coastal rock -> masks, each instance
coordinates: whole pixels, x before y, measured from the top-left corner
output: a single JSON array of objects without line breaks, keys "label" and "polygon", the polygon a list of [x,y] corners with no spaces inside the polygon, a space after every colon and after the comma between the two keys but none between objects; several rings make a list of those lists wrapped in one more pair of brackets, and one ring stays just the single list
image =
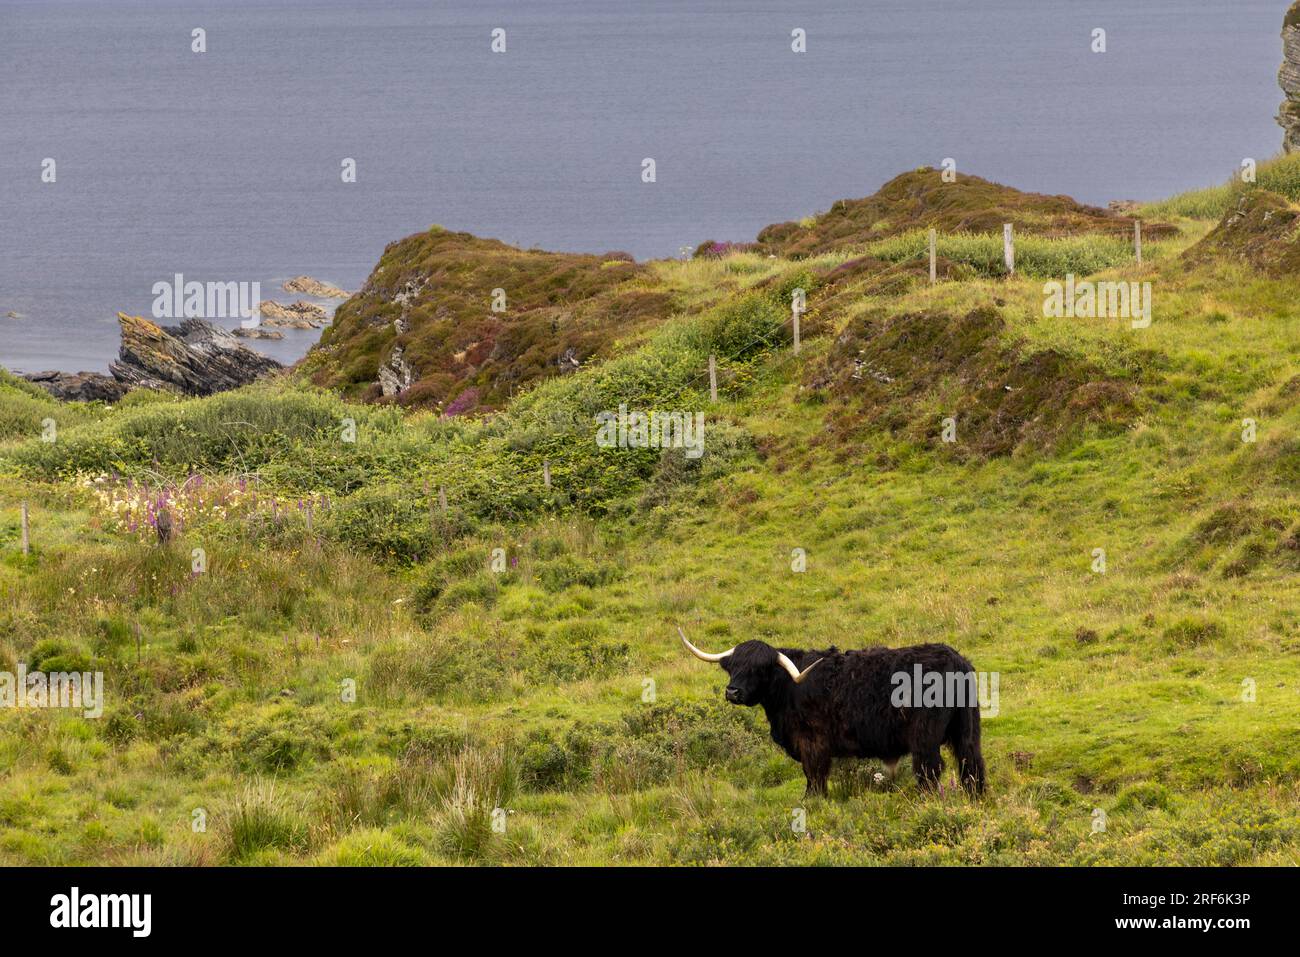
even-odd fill
[{"label": "coastal rock", "polygon": [[112,377],[101,373],[85,372],[70,373],[57,371],[45,371],[26,375],[26,379],[40,386],[56,398],[65,401],[100,401],[111,403],[118,401],[127,393],[128,387]]},{"label": "coastal rock", "polygon": [[308,276],[303,275],[292,278],[283,283],[283,288],[286,292],[297,293],[323,298],[331,298],[348,299],[351,294],[331,284],[320,281]]},{"label": "coastal rock", "polygon": [[398,345],[393,350],[388,360],[380,365],[378,371],[378,378],[382,393],[386,397],[398,396],[412,385],[416,378],[415,371],[404,358],[402,348]]},{"label": "coastal rock", "polygon": [[247,338],[261,340],[283,340],[284,334],[278,331],[261,327],[245,328],[243,326],[231,330],[232,335],[242,338]]},{"label": "coastal rock", "polygon": [[300,300],[286,306],[270,300],[264,300],[259,305],[262,324],[268,326],[276,326],[300,329],[311,329],[320,328],[329,322],[329,315],[323,307]]},{"label": "coastal rock", "polygon": [[1284,131],[1283,149],[1288,153],[1300,150],[1300,1],[1292,4],[1285,17],[1281,36],[1283,41],[1283,62],[1278,75],[1278,82],[1286,97],[1280,107],[1276,119]]},{"label": "coastal rock", "polygon": [[427,280],[421,279],[419,280],[409,280],[402,291],[398,293],[394,296],[392,301],[396,304],[404,306],[413,301],[423,292]]},{"label": "coastal rock", "polygon": [[146,319],[118,313],[122,339],[119,357],[110,367],[113,378],[126,386],[168,389],[191,395],[206,395],[243,386],[269,373],[283,368],[281,364],[242,345],[233,334],[202,319],[186,319],[177,327],[162,327]]}]

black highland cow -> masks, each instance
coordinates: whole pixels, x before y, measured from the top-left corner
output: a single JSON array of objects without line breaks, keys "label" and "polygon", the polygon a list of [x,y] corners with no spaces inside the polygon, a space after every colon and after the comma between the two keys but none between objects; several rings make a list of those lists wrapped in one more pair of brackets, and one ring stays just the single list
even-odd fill
[{"label": "black highland cow", "polygon": [[[697,657],[720,664],[731,678],[725,691],[726,701],[745,706],[761,705],[768,717],[773,741],[802,765],[807,779],[807,794],[824,795],[833,757],[873,758],[882,760],[892,774],[902,756],[910,754],[919,786],[932,789],[940,780],[943,768],[941,745],[952,747],[962,785],[973,794],[983,793],[986,769],[980,748],[980,717],[974,667],[947,644],[930,644],[898,649],[878,647],[851,651],[777,649],[757,640],[746,641],[725,652],[710,655],[693,646],[679,628],[683,643]],[[950,691],[956,683],[971,694],[941,695],[939,701],[923,698],[919,687],[914,698],[896,694],[902,684],[935,674]]]}]

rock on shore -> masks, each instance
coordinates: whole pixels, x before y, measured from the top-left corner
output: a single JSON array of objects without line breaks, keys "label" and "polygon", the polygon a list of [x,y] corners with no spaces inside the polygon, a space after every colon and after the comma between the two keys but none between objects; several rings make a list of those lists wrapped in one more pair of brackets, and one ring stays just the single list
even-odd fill
[{"label": "rock on shore", "polygon": [[331,284],[320,281],[308,276],[303,275],[292,278],[283,283],[283,289],[287,292],[296,293],[313,296],[320,298],[331,298],[348,299],[351,294]]},{"label": "rock on shore", "polygon": [[85,372],[43,372],[26,375],[27,379],[43,387],[57,398],[69,401],[117,401],[133,387],[159,389],[197,396],[208,395],[246,385],[267,374],[283,368],[279,362],[254,351],[240,343],[234,334],[201,319],[185,319],[178,327],[164,327],[144,318],[118,313],[121,335],[119,358],[110,365],[110,375]]},{"label": "rock on shore", "polygon": [[28,380],[40,386],[57,398],[66,401],[101,401],[111,403],[118,401],[127,393],[128,387],[111,376],[100,373],[86,372],[76,372],[44,371],[23,376]]},{"label": "rock on shore", "polygon": [[262,324],[268,326],[277,326],[300,329],[313,329],[320,328],[329,322],[329,315],[323,307],[300,300],[287,306],[270,300],[264,300],[259,305]]},{"label": "rock on shore", "polygon": [[268,373],[283,368],[279,362],[247,348],[231,333],[202,319],[186,319],[177,327],[161,327],[148,320],[119,313],[122,339],[118,361],[111,364],[110,371],[115,379],[129,386],[178,390],[189,395],[206,395],[246,385]]},{"label": "rock on shore", "polygon": [[265,340],[284,340],[284,334],[278,331],[261,327],[245,328],[241,326],[231,330],[232,335],[242,338]]}]

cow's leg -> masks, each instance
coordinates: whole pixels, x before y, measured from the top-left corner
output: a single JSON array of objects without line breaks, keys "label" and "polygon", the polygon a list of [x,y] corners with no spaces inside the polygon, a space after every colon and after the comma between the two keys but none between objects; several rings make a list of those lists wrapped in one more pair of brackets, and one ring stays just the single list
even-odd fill
[{"label": "cow's leg", "polygon": [[882,761],[888,779],[892,781],[896,778],[898,768],[901,758],[895,758],[892,760]]},{"label": "cow's leg", "polygon": [[980,743],[980,715],[977,707],[957,710],[948,731],[950,744],[956,759],[961,785],[972,795],[982,794],[985,787],[986,771]]},{"label": "cow's leg", "polygon": [[939,748],[935,747],[918,748],[913,751],[912,756],[913,769],[919,787],[926,790],[933,789],[940,781],[943,769],[943,761]]},{"label": "cow's leg", "polygon": [[807,782],[805,796],[824,797],[827,793],[827,781],[831,767],[831,758],[828,751],[820,749],[805,747],[801,755],[801,761]]}]

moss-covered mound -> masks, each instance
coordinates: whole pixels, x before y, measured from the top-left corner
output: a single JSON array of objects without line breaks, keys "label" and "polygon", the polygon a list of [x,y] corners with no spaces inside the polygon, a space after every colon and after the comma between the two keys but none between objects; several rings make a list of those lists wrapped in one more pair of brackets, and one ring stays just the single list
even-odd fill
[{"label": "moss-covered mound", "polygon": [[1188,262],[1194,264],[1227,257],[1242,262],[1273,276],[1294,275],[1300,268],[1300,245],[1297,241],[1297,234],[1300,230],[1300,207],[1275,192],[1257,189],[1242,194],[1215,228],[1199,243],[1189,249],[1183,256]]},{"label": "moss-covered mound", "polygon": [[[1010,222],[1017,230],[1052,237],[1089,233],[1131,236],[1134,220],[1110,211],[1078,203],[1070,197],[1028,193],[969,175],[959,175],[954,183],[944,183],[941,172],[927,167],[895,177],[869,198],[837,201],[829,211],[807,220],[768,225],[757,237],[760,251],[778,255],[804,257],[871,242],[919,228],[935,228],[943,232],[1000,232],[1004,224]],[[1157,223],[1144,225],[1144,234],[1155,239],[1177,232],[1174,227]]]},{"label": "moss-covered mound", "polygon": [[669,295],[653,287],[646,270],[626,254],[589,255],[520,250],[501,242],[435,228],[389,245],[363,289],[339,308],[333,325],[304,364],[315,384],[342,390],[352,398],[381,399],[379,366],[392,363],[410,371],[409,381],[392,397],[403,406],[441,408],[456,414],[500,407],[513,392],[547,378],[574,370],[593,356],[607,356],[620,336],[667,317],[672,305]]},{"label": "moss-covered mound", "polygon": [[1006,340],[1004,319],[994,308],[981,308],[961,316],[932,313],[860,317],[844,329],[810,384],[837,405],[830,414],[827,440],[849,450],[883,429],[890,439],[942,447],[943,419],[955,420],[955,440],[948,446],[958,458],[984,459],[1011,454],[1021,447],[1052,449],[1090,423],[1110,432],[1128,422],[1135,412],[1133,384],[1108,375],[1090,362],[1050,349],[1029,353]]}]

